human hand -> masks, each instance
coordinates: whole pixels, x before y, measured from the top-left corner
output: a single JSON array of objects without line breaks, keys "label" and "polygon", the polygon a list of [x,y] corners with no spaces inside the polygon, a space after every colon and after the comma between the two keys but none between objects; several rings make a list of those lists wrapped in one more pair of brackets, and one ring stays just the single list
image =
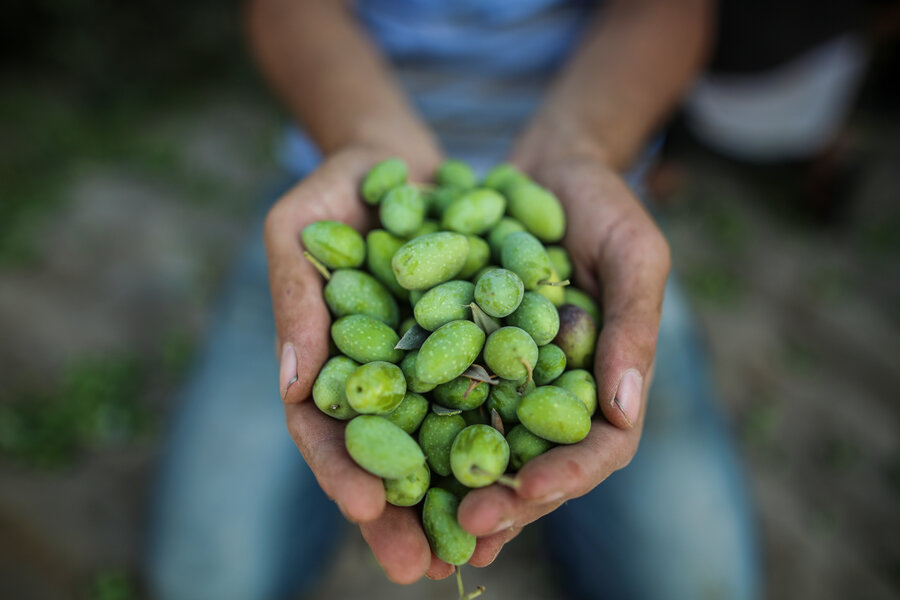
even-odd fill
[{"label": "human hand", "polygon": [[[359,197],[359,185],[366,172],[380,160],[397,154],[388,149],[382,150],[360,147],[352,147],[332,155],[313,173],[285,194],[270,211],[265,222],[265,237],[275,320],[281,354],[280,391],[283,398],[287,425],[292,437],[321,487],[348,519],[359,524],[363,535],[390,579],[400,583],[410,583],[419,579],[435,560],[441,569],[447,567],[432,555],[416,509],[387,505],[381,479],[364,471],[349,457],[344,444],[344,422],[333,419],[322,413],[310,399],[312,386],[321,367],[328,358],[330,317],[322,295],[322,277],[303,256],[300,233],[305,226],[323,219],[342,221],[361,232],[367,231],[375,220]],[[409,161],[412,177],[423,180],[438,162],[423,151],[416,161]]]},{"label": "human hand", "polygon": [[519,486],[516,490],[497,484],[468,493],[460,505],[458,517],[460,524],[480,540],[470,563],[481,567],[491,563],[505,543],[517,535],[523,526],[558,508],[565,501],[587,494],[613,472],[627,465],[637,450],[643,424],[645,401],[651,375],[665,284],[670,266],[669,247],[655,224],[621,178],[597,156],[581,154],[535,167],[522,156],[518,161],[539,182],[553,191],[565,206],[568,224],[564,243],[570,255],[577,285],[602,302],[604,323],[598,339],[594,368],[602,417],[594,418],[589,436],[575,445],[556,447],[526,464],[518,473]]}]

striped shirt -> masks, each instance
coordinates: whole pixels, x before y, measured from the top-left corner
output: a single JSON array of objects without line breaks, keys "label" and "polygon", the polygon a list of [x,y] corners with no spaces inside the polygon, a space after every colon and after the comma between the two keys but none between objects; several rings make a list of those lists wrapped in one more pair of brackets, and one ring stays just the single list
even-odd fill
[{"label": "striped shirt", "polygon": [[[481,171],[504,159],[515,137],[536,109],[551,78],[570,54],[577,43],[596,3],[590,0],[357,0],[354,5],[358,19],[391,63],[400,85],[439,138],[448,155],[464,159]],[[290,171],[299,176],[309,172],[321,160],[313,144],[299,129],[291,128],[286,136],[282,156]]]}]

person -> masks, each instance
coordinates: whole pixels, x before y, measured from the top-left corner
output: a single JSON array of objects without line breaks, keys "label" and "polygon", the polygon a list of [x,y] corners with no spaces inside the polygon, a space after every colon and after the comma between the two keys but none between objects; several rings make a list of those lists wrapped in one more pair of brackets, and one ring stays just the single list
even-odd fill
[{"label": "person", "polygon": [[[329,318],[318,273],[303,259],[298,232],[314,220],[335,219],[366,231],[372,220],[357,194],[361,178],[376,162],[395,155],[407,161],[413,180],[427,181],[444,156],[461,157],[482,170],[506,157],[556,194],[570,217],[564,244],[572,257],[577,284],[603,302],[604,322],[597,346],[595,370],[601,410],[587,439],[537,458],[521,470],[519,490],[494,485],[470,492],[459,507],[459,522],[479,539],[470,564],[484,567],[528,524],[541,518],[549,548],[572,598],[754,598],[759,590],[759,561],[752,510],[735,447],[716,402],[700,343],[678,284],[669,274],[670,256],[665,238],[639,199],[640,181],[662,125],[699,71],[710,43],[713,6],[709,0],[610,0],[598,6],[580,0],[362,0],[351,4],[320,0],[256,0],[248,6],[247,25],[252,47],[264,74],[303,129],[290,132],[283,149],[298,182],[271,207],[263,222],[265,254],[258,238],[247,244],[172,427],[155,499],[148,567],[149,586],[159,598],[283,598],[307,590],[321,571],[339,518],[333,506],[358,526],[388,578],[399,583],[450,576],[454,568],[431,554],[416,511],[386,505],[381,481],[352,463],[343,446],[343,423],[327,418],[308,400],[313,382],[328,354]],[[279,365],[271,363],[273,318]],[[291,438],[280,433],[285,419]],[[271,300],[265,289],[267,263]]]}]

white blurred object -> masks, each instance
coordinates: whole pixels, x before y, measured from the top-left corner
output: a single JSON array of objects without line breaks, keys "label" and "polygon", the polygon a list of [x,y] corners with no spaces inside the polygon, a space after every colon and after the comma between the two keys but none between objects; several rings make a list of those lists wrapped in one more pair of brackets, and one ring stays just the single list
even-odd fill
[{"label": "white blurred object", "polygon": [[868,60],[868,50],[857,36],[848,34],[825,43],[774,69],[756,73],[738,74],[707,74],[698,81],[687,100],[685,108],[688,126],[695,135],[712,147],[732,157],[756,161],[772,161],[809,158],[822,150],[835,138],[853,103]]}]

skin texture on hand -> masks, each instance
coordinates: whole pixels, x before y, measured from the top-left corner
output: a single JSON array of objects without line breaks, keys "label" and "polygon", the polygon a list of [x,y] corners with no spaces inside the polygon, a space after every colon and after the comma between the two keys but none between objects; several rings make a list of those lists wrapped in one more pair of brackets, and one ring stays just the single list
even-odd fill
[{"label": "skin texture on hand", "polygon": [[459,519],[462,526],[481,539],[472,563],[480,567],[493,561],[503,544],[513,538],[526,525],[555,509],[565,501],[588,493],[613,472],[627,466],[637,449],[643,424],[646,395],[651,377],[666,278],[670,267],[669,249],[660,231],[618,174],[593,157],[572,157],[532,171],[533,177],[556,193],[567,209],[568,229],[563,242],[572,259],[575,279],[582,288],[603,303],[605,321],[599,336],[594,367],[602,416],[594,418],[589,436],[575,445],[556,447],[527,463],[517,475],[520,485],[516,491],[498,484],[470,492],[460,504]]},{"label": "skin texture on hand", "polygon": [[[554,164],[532,174],[559,195],[569,216],[569,229],[565,239],[580,286],[603,301],[605,321],[598,343],[595,371],[604,419],[595,419],[589,436],[577,445],[557,447],[526,465],[518,476],[522,485],[516,492],[499,484],[471,492],[460,505],[460,524],[480,538],[470,564],[481,566],[491,563],[502,547],[526,525],[559,506],[563,501],[585,494],[614,471],[626,465],[637,448],[643,417],[644,398],[650,373],[669,258],[664,239],[619,176],[596,160],[583,158]],[[358,185],[367,170],[390,152],[355,147],[332,155],[318,170],[286,194],[271,210],[264,227],[277,332],[282,345],[282,368],[280,384],[289,432],[326,494],[336,502],[347,519],[359,523],[362,534],[389,578],[398,583],[411,583],[425,574],[435,579],[451,575],[454,568],[432,555],[416,509],[386,505],[381,479],[356,466],[344,447],[344,423],[325,416],[309,399],[315,377],[328,356],[330,316],[322,298],[323,279],[302,254],[300,231],[307,225],[322,219],[340,220],[365,233],[373,224],[372,212],[358,199]],[[638,373],[637,386],[632,383],[630,399],[622,395],[624,373]],[[425,173],[413,171],[414,179],[424,179]]]},{"label": "skin texture on hand", "polygon": [[[460,505],[459,522],[479,538],[471,563],[479,567],[491,563],[503,545],[526,524],[590,490],[631,459],[638,445],[651,372],[665,281],[670,261],[666,241],[614,169],[624,167],[690,80],[702,56],[707,0],[618,0],[612,3],[563,73],[543,110],[525,133],[512,160],[553,191],[565,205],[569,226],[564,242],[572,258],[577,284],[602,302],[605,322],[598,341],[595,369],[603,418],[595,418],[589,437],[575,445],[558,447],[528,463],[518,475],[521,485],[517,491],[496,485],[471,492]],[[249,11],[249,34],[264,72],[328,157],[321,167],[285,195],[270,211],[264,227],[275,319],[282,360],[280,387],[289,432],[325,492],[360,529],[389,578],[400,583],[451,575],[453,568],[431,554],[416,509],[386,505],[381,480],[355,465],[344,447],[344,423],[327,417],[308,399],[317,373],[327,358],[330,318],[322,297],[323,279],[302,256],[299,231],[315,221],[333,218],[365,233],[374,219],[358,197],[359,182],[372,165],[392,155],[408,159],[414,180],[427,180],[441,157],[433,141],[390,78],[389,71],[342,3],[254,0]]]},{"label": "skin texture on hand", "polygon": [[[299,234],[306,225],[325,219],[341,221],[364,233],[374,222],[372,213],[359,198],[358,189],[363,176],[375,163],[393,154],[390,150],[376,150],[360,147],[353,147],[331,155],[319,168],[280,199],[267,216],[264,230],[275,319],[282,359],[280,385],[288,430],[324,492],[335,501],[348,519],[360,524],[362,533],[389,578],[399,583],[410,583],[419,579],[432,564],[433,559],[416,509],[387,506],[381,479],[368,473],[354,463],[344,445],[345,422],[326,417],[310,399],[312,385],[328,354],[330,316],[322,296],[323,278],[304,257]],[[429,166],[419,169],[413,166],[412,178],[421,180],[433,169],[436,159]]]},{"label": "skin texture on hand", "polygon": [[527,463],[517,475],[520,485],[516,491],[496,485],[468,493],[459,508],[461,526],[481,537],[472,564],[489,564],[505,542],[516,536],[521,527],[556,509],[565,500],[584,495],[630,461],[636,451],[641,434],[666,281],[671,260],[665,239],[618,173],[627,168],[658,123],[671,110],[701,64],[709,37],[712,11],[708,0],[616,0],[605,7],[550,91],[547,101],[518,141],[511,160],[556,194],[566,208],[568,227],[563,243],[573,262],[575,282],[603,305],[604,321],[598,340],[594,370],[598,386],[598,400],[604,419],[595,418],[588,437],[572,446],[559,446]]}]

